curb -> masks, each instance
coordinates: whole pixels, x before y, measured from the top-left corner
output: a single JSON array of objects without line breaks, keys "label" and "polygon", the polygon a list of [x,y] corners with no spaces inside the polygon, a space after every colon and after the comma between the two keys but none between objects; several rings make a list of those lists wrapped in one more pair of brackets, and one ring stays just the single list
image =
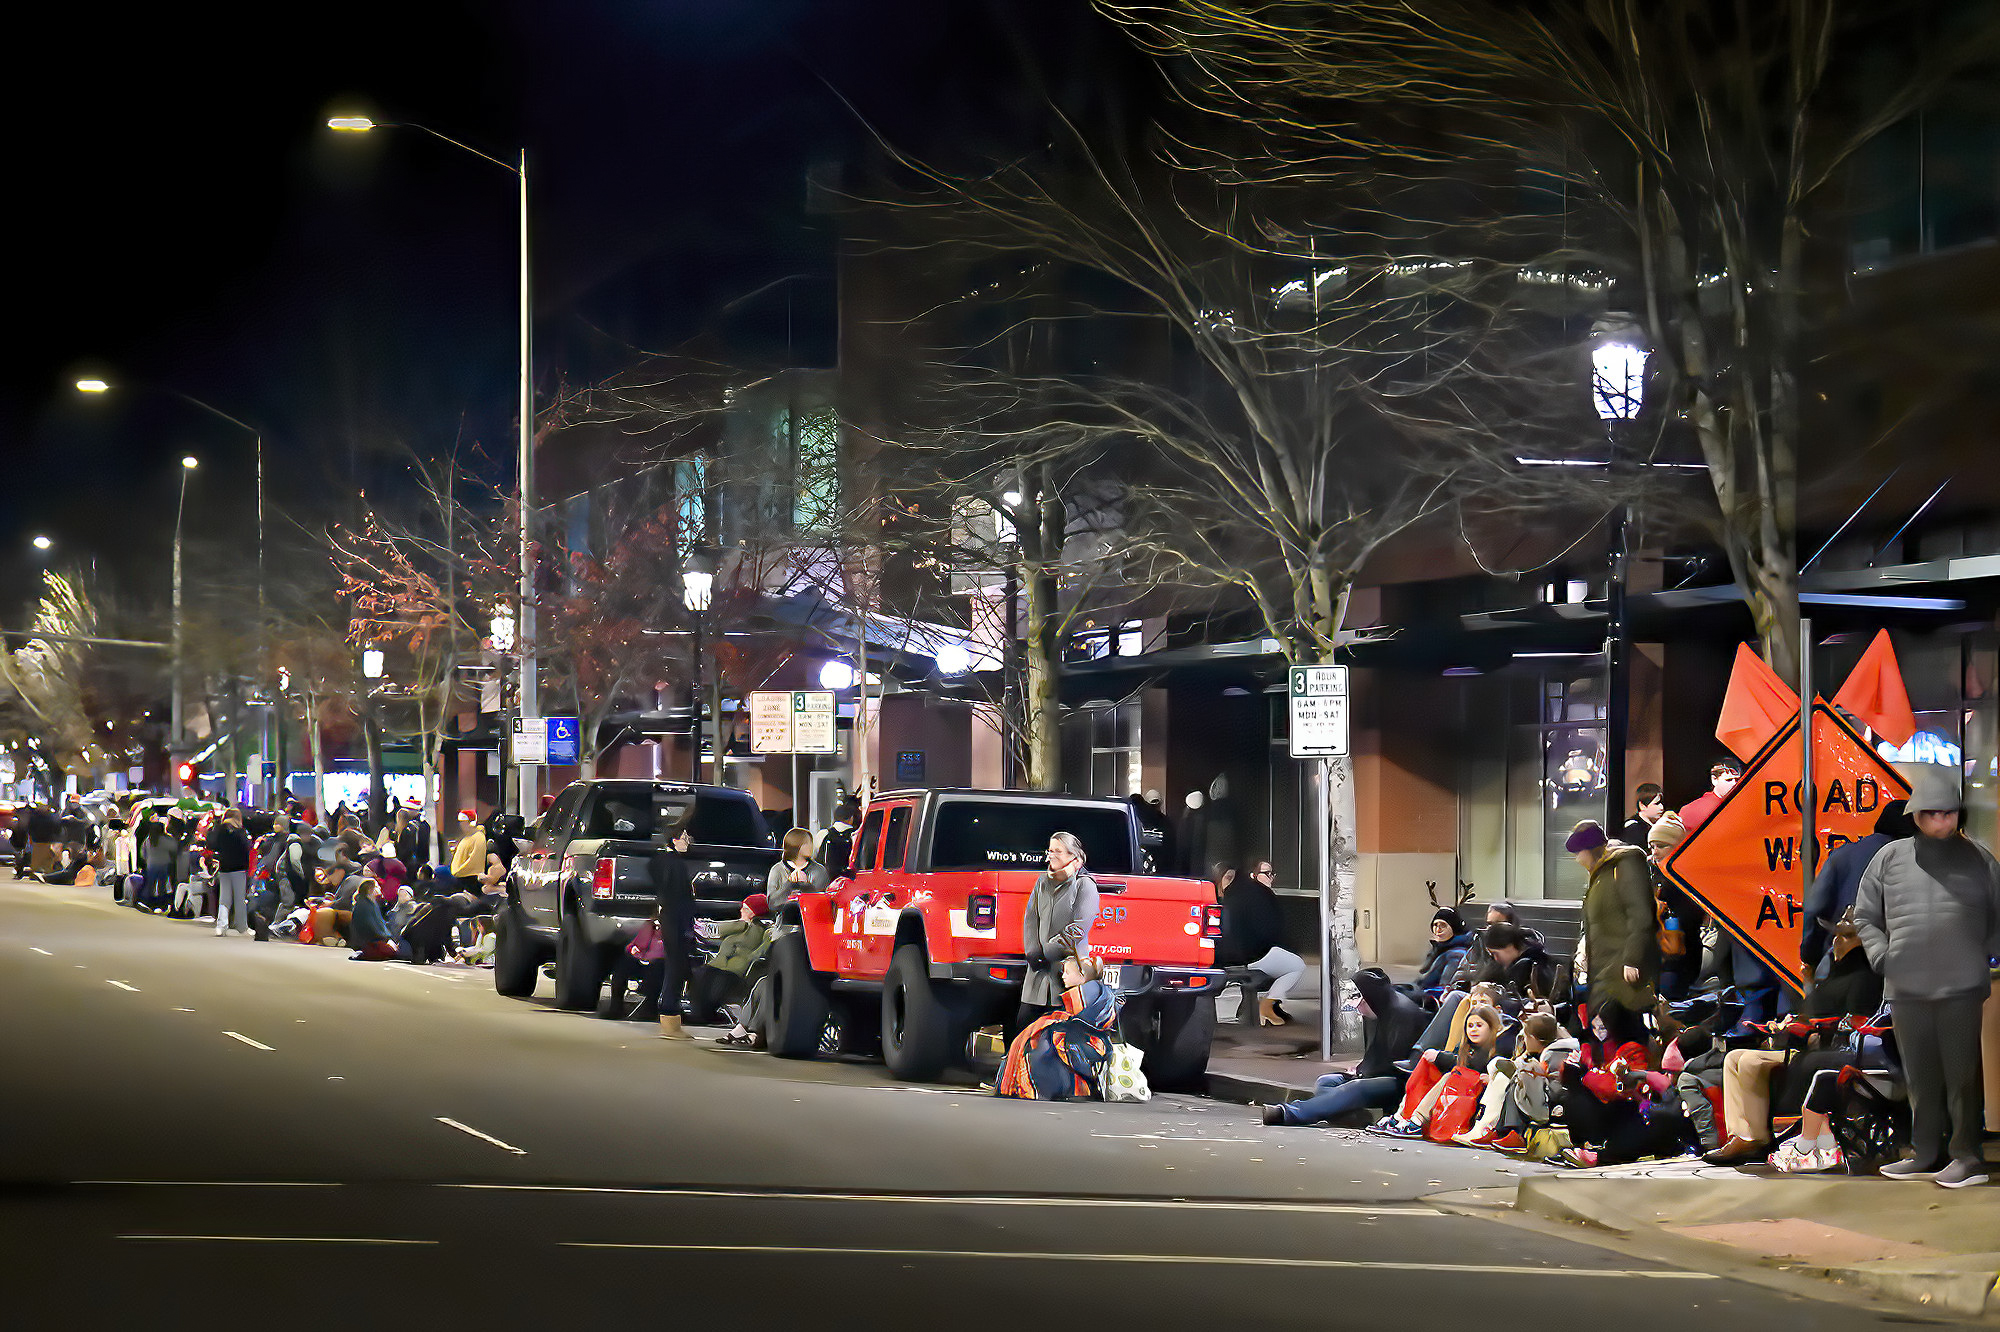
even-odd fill
[{"label": "curb", "polygon": [[1746,1255],[1730,1247],[1695,1238],[1668,1234],[1658,1223],[1565,1189],[1563,1175],[1521,1179],[1516,1191],[1515,1210],[1544,1219],[1589,1227],[1627,1238],[1648,1238],[1671,1242],[1674,1249],[1690,1246],[1769,1270],[1802,1273],[1844,1284],[1859,1286],[1911,1305],[1969,1317],[2000,1310],[2000,1253],[1946,1255],[1924,1259],[1888,1259],[1846,1266],[1831,1266]]},{"label": "curb", "polygon": [[1301,1098],[1305,1094],[1304,1089],[1274,1080],[1233,1073],[1210,1073],[1206,1075],[1204,1094],[1210,1099],[1243,1105],[1274,1104]]}]

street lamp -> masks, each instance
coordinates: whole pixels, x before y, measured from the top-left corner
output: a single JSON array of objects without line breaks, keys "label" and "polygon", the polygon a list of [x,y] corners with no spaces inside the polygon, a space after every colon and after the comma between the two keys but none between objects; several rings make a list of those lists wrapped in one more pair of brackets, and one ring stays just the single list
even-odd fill
[{"label": "street lamp", "polygon": [[956,643],[946,643],[939,647],[935,653],[934,660],[937,669],[941,675],[954,676],[966,674],[972,667],[971,653],[964,645]]},{"label": "street lamp", "polygon": [[53,544],[52,539],[45,535],[37,535],[32,538],[32,545],[39,551],[45,552],[51,549]]},{"label": "street lamp", "polygon": [[381,678],[384,673],[384,654],[381,649],[371,647],[364,650],[362,654],[362,669],[364,677],[372,680]]},{"label": "street lamp", "polygon": [[[691,614],[694,661],[694,738],[691,768],[698,781],[700,774],[700,755],[710,732],[705,718],[712,712],[714,719],[712,781],[717,785],[723,784],[724,757],[720,723],[720,683],[716,680],[711,693],[703,644],[703,633],[712,601],[718,552],[709,547],[701,546],[690,549],[681,571],[683,604]],[[712,707],[704,707],[705,698]]]},{"label": "street lamp", "polygon": [[84,393],[99,394],[107,392],[110,386],[105,380],[94,378],[78,379],[75,383],[76,390]]},{"label": "street lamp", "polygon": [[838,692],[853,687],[857,676],[852,665],[843,660],[833,659],[823,663],[818,673],[818,680],[822,688]]},{"label": "street lamp", "polygon": [[[378,122],[366,116],[336,116],[326,121],[329,130],[361,134],[380,128],[407,128],[417,130],[512,173],[518,181],[518,320],[519,374],[517,411],[518,429],[518,490],[520,514],[518,631],[514,638],[519,647],[517,697],[519,716],[530,717],[540,714],[535,646],[535,590],[533,544],[533,402],[528,174],[525,149],[520,149],[515,163],[495,157],[423,125],[412,122]],[[538,780],[519,782],[518,811],[524,818],[535,818]]]},{"label": "street lamp", "polygon": [[[1626,598],[1629,506],[1621,502],[1612,513],[1605,645],[1606,673],[1606,761],[1607,819],[1604,827],[1615,830],[1622,826],[1626,813],[1626,746],[1629,723],[1629,660]],[[1638,324],[1627,317],[1600,319],[1593,328],[1591,391],[1593,406],[1608,433],[1612,468],[1621,463],[1620,434],[1638,417],[1643,401],[1647,353]]]},{"label": "street lamp", "polygon": [[168,767],[172,794],[179,796],[185,790],[177,757],[185,746],[183,680],[184,640],[183,611],[183,522],[188,478],[198,466],[198,459],[190,455],[183,457],[176,516],[172,566],[172,665],[170,733],[168,745]]}]

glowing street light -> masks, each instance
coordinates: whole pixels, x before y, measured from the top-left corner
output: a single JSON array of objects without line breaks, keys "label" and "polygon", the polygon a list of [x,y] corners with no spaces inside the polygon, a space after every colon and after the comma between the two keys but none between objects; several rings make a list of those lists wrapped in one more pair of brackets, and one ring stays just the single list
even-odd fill
[{"label": "glowing street light", "polygon": [[37,535],[32,538],[32,545],[39,551],[47,551],[52,548],[53,543],[52,539],[45,535]]},{"label": "glowing street light", "polygon": [[369,117],[332,117],[327,122],[328,128],[336,131],[353,132],[365,132],[376,128],[376,124]]},{"label": "glowing street light", "polygon": [[493,650],[500,653],[511,652],[514,646],[515,630],[515,618],[510,608],[499,606],[494,609],[489,625],[489,637]]},{"label": "glowing street light", "polygon": [[839,691],[853,687],[856,677],[854,669],[848,662],[835,659],[824,662],[818,673],[818,680],[822,688]]},{"label": "glowing street light", "polygon": [[97,394],[108,392],[110,387],[107,381],[95,378],[86,378],[75,381],[75,387],[79,392]]},{"label": "glowing street light", "polygon": [[935,665],[940,674],[947,676],[956,676],[964,674],[971,670],[973,663],[971,653],[962,643],[947,643],[939,647],[934,657]]},{"label": "glowing street light", "polygon": [[181,464],[183,468],[191,471],[199,466],[199,460],[194,456],[188,455],[181,458]]},{"label": "glowing street light", "polygon": [[385,661],[384,652],[378,648],[366,648],[362,655],[362,668],[364,677],[371,679],[379,679],[384,675]]}]

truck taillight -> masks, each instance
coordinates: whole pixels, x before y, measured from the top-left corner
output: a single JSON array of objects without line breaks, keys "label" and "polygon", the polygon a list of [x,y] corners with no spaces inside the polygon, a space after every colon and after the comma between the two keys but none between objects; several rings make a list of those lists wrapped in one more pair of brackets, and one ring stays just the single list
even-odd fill
[{"label": "truck taillight", "polygon": [[1205,937],[1218,938],[1223,934],[1222,908],[1218,905],[1208,905],[1203,908],[1202,933]]},{"label": "truck taillight", "polygon": [[997,917],[997,898],[992,894],[978,894],[969,897],[966,915],[968,928],[983,930],[994,928]]},{"label": "truck taillight", "polygon": [[606,899],[614,897],[615,885],[615,859],[603,856],[596,861],[592,883],[593,898]]}]

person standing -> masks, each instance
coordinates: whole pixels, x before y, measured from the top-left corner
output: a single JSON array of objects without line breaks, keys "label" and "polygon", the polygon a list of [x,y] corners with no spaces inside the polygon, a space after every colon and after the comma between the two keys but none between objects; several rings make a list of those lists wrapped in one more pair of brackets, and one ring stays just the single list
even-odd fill
[{"label": "person standing", "polygon": [[1887,1178],[1931,1178],[1945,1188],[1959,1188],[1987,1183],[1982,1147],[1981,1010],[1991,988],[1991,960],[2000,950],[2000,864],[1989,851],[1964,836],[1960,824],[1963,807],[1959,773],[1933,764],[1918,770],[1908,802],[1917,836],[1884,846],[1864,872],[1855,899],[1855,925],[1869,959],[1887,983],[1911,1103],[1913,1155],[1881,1170]]},{"label": "person standing", "polygon": [[1740,780],[1742,769],[1734,760],[1726,759],[1712,765],[1710,773],[1711,791],[1691,801],[1678,812],[1684,827],[1690,835],[1710,818]]},{"label": "person standing", "polygon": [[1060,830],[1050,835],[1046,850],[1047,868],[1032,887],[1024,912],[1022,939],[1028,964],[1017,1014],[1005,1033],[1008,1046],[1033,1020],[1061,1006],[1064,987],[1060,970],[1063,958],[1087,955],[1088,934],[1099,913],[1099,892],[1096,882],[1086,871],[1086,851],[1077,836]]},{"label": "person standing", "polygon": [[830,876],[837,877],[847,873],[852,856],[853,838],[857,822],[856,809],[851,798],[843,797],[837,805],[831,825],[821,834],[815,858]]},{"label": "person standing", "polygon": [[1624,823],[1619,839],[1636,847],[1646,847],[1649,831],[1666,812],[1663,790],[1657,783],[1641,783],[1635,790],[1636,813]]},{"label": "person standing", "polygon": [[694,901],[692,878],[684,856],[693,841],[691,831],[684,826],[670,837],[668,845],[652,857],[650,868],[653,887],[659,903],[659,933],[663,948],[660,983],[656,1001],[662,1038],[672,1040],[690,1039],[683,1029],[682,1000],[689,974],[689,938],[693,931]]},{"label": "person standing", "polygon": [[471,810],[461,812],[461,834],[453,850],[450,866],[452,880],[451,891],[471,893],[476,892],[474,885],[480,877],[486,862],[487,840],[485,831]]},{"label": "person standing", "polygon": [[1687,834],[1677,815],[1664,813],[1648,828],[1645,845],[1659,907],[1658,939],[1661,955],[1660,996],[1671,1001],[1685,998],[1700,978],[1703,961],[1703,929],[1707,919],[1705,910],[1682,887],[1667,877],[1660,868]]},{"label": "person standing", "polygon": [[230,807],[222,812],[210,829],[206,844],[207,850],[216,857],[217,881],[217,899],[215,915],[215,934],[219,937],[233,929],[241,933],[248,933],[248,875],[251,846],[240,808]]},{"label": "person standing", "polygon": [[812,858],[813,840],[809,829],[793,828],[784,837],[780,859],[768,873],[764,895],[768,904],[768,914],[774,915],[798,892],[824,892],[829,882],[829,869]]},{"label": "person standing", "polygon": [[1657,937],[1658,921],[1650,869],[1642,850],[1609,839],[1600,825],[1588,819],[1577,824],[1564,845],[1590,877],[1583,902],[1583,924],[1590,965],[1588,1007],[1592,1016],[1603,1015],[1608,1032],[1618,1045],[1645,1039],[1640,1017],[1655,1006],[1660,960]]}]

